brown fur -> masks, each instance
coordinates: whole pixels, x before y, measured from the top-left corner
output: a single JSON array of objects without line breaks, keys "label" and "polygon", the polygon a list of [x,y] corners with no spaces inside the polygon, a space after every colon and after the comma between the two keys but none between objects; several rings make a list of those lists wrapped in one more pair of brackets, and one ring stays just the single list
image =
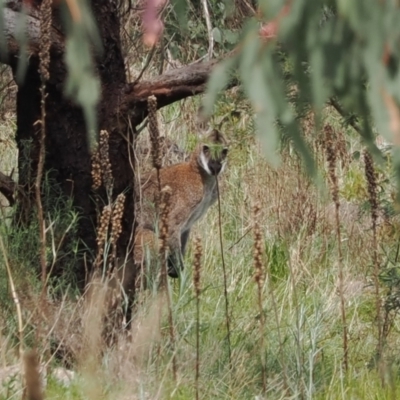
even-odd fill
[{"label": "brown fur", "polygon": [[[172,191],[170,200],[171,208],[169,215],[169,221],[168,246],[170,250],[169,262],[182,269],[183,265],[182,257],[184,253],[192,225],[202,217],[217,198],[216,176],[208,173],[204,168],[204,164],[201,159],[204,152],[203,158],[219,168],[225,163],[226,151],[217,159],[213,159],[211,154],[204,146],[208,144],[213,145],[219,144],[226,149],[226,141],[220,133],[214,130],[204,143],[200,144],[192,154],[189,161],[160,169],[160,183],[161,189],[167,185],[171,187]],[[139,228],[138,242],[144,240],[148,245],[152,242],[150,231],[157,235],[158,227],[158,217],[157,212],[159,200],[159,189],[157,171],[154,170],[142,179],[138,186],[137,197],[138,201],[136,211]],[[143,259],[143,246],[139,245],[135,248],[135,263]],[[170,276],[175,276],[172,270]]]},{"label": "brown fur", "polygon": [[[170,208],[168,226],[168,272],[171,277],[177,277],[183,266],[183,257],[192,225],[202,217],[217,198],[216,176],[223,170],[227,152],[227,143],[223,136],[217,131],[213,131],[208,137],[205,143],[199,144],[188,161],[160,169],[160,185],[162,190],[165,186],[171,187]],[[120,293],[119,288],[123,288],[130,302],[134,299],[136,289],[143,284],[146,286],[144,272],[153,266],[149,257],[156,260],[159,252],[158,234],[159,228],[159,217],[158,213],[160,193],[156,169],[145,176],[135,185],[137,202],[135,210],[135,214],[138,219],[138,226],[136,230],[134,245],[134,257],[126,261],[122,259],[119,267],[109,281],[110,295],[109,305],[111,309],[115,309],[120,299],[112,293]],[[222,151],[213,159],[212,145],[221,145]],[[205,170],[204,165],[206,161],[209,172]],[[130,305],[127,317],[129,322]]]}]

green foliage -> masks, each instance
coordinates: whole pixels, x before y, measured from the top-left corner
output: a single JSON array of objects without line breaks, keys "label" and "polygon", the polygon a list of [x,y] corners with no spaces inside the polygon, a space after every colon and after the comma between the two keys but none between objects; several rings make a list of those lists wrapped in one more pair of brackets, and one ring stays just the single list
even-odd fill
[{"label": "green foliage", "polygon": [[[47,211],[46,215],[48,223],[46,254],[50,277],[50,292],[54,295],[64,294],[67,287],[73,293],[76,289],[75,264],[81,256],[78,252],[78,237],[77,233],[78,219],[78,213],[73,209],[72,199],[64,196],[56,183],[47,175],[43,183],[43,189],[45,202],[44,206]],[[7,254],[18,284],[24,286],[29,283],[29,287],[32,292],[40,290],[39,278],[39,243],[37,218],[31,218],[29,224],[6,224],[4,220],[0,220],[0,233],[6,242]],[[5,269],[1,269],[0,280],[0,300],[5,304],[10,304],[9,311],[12,307],[9,293],[7,276]]]},{"label": "green foliage", "polygon": [[[206,24],[202,2],[198,1],[190,2],[186,0],[172,0],[171,5],[172,11],[165,20],[164,42],[168,43],[168,47],[173,57],[181,60],[188,61],[205,56],[207,54],[209,44]],[[243,16],[238,16],[239,11],[237,9],[235,18],[233,5],[231,1],[212,0],[208,2],[210,9],[210,17],[212,28],[212,35],[215,43],[213,55],[217,57],[234,48],[238,42],[240,29]]]},{"label": "green foliage", "polygon": [[[20,83],[23,82],[28,65],[28,39],[25,31],[25,27],[27,22],[27,11],[26,6],[23,6],[21,11],[18,16],[17,27],[17,31],[16,38],[20,46],[19,53],[19,58],[16,76],[16,80]],[[1,11],[5,12],[4,10],[0,10]]]},{"label": "green foliage", "polygon": [[365,201],[367,198],[367,191],[365,179],[363,172],[358,167],[353,165],[349,170],[346,175],[341,189],[341,193],[346,201]]},{"label": "green foliage", "polygon": [[281,279],[285,279],[288,277],[289,273],[288,259],[287,248],[284,242],[276,242],[274,243],[266,243],[265,246],[267,258],[268,267],[273,281]]},{"label": "green foliage", "polygon": [[[292,3],[289,15],[280,20],[278,42],[262,43],[258,33],[259,25],[253,21],[248,24],[242,35],[240,50],[233,58],[234,62],[221,64],[210,81],[207,100],[207,111],[211,110],[210,105],[226,80],[232,68],[237,69],[244,87],[256,114],[257,129],[267,155],[272,162],[276,162],[279,130],[278,125],[289,136],[304,159],[309,172],[315,169],[310,152],[301,134],[298,117],[304,115],[304,110],[312,108],[318,122],[325,104],[333,99],[345,122],[355,127],[370,150],[375,154],[380,154],[373,141],[377,131],[389,140],[398,141],[400,92],[398,83],[400,79],[399,59],[400,51],[396,44],[400,38],[400,11],[396,2],[377,2],[372,0],[359,2],[324,0],[317,2],[300,0]],[[283,0],[270,1],[262,0],[260,6],[267,20],[272,19],[287,2]],[[400,178],[400,151],[393,150],[393,167],[399,182]]]}]

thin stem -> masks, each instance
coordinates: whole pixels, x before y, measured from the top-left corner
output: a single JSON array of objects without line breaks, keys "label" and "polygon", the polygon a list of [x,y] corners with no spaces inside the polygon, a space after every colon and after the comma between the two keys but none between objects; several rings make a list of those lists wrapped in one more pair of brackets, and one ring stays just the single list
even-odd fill
[{"label": "thin stem", "polygon": [[260,331],[260,355],[262,371],[262,392],[264,397],[266,393],[267,380],[266,379],[266,363],[265,352],[264,337],[265,323],[265,319],[262,302],[263,304],[262,297],[262,288],[261,284],[258,284],[258,303],[260,314],[260,321],[259,325]]},{"label": "thin stem", "polygon": [[343,329],[343,361],[345,370],[348,371],[348,335],[346,313],[345,307],[344,288],[343,263],[343,258],[341,242],[340,215],[340,207],[339,192],[338,179],[336,173],[336,150],[333,145],[333,129],[329,124],[324,127],[326,138],[326,147],[327,159],[331,184],[331,192],[333,201],[335,205],[336,236],[338,245],[339,279],[339,290],[341,314]]},{"label": "thin stem", "polygon": [[0,234],[0,245],[3,256],[5,263],[8,276],[9,284],[10,282],[11,292],[12,298],[16,307],[18,325],[19,347],[19,352],[22,361],[23,351],[23,326],[21,306],[12,275],[11,269],[8,260],[3,240]]},{"label": "thin stem", "polygon": [[341,314],[343,327],[343,339],[344,361],[344,365],[346,372],[348,369],[348,338],[347,323],[345,306],[344,291],[343,261],[342,249],[341,242],[340,215],[340,204],[338,200],[335,204],[336,233],[338,245],[339,267],[339,286],[341,310]]},{"label": "thin stem", "polygon": [[37,174],[35,184],[35,194],[37,207],[39,231],[40,245],[40,254],[41,276],[42,284],[43,286],[42,293],[45,293],[47,278],[46,249],[46,230],[41,193],[41,186],[43,174],[45,154],[45,140],[46,136],[45,121],[46,114],[45,105],[45,100],[46,96],[45,89],[45,83],[43,82],[40,90],[41,94],[41,125],[39,141],[39,152]]},{"label": "thin stem", "polygon": [[227,287],[227,277],[225,261],[224,254],[223,242],[222,233],[222,222],[221,209],[220,194],[218,177],[216,177],[216,181],[218,204],[219,234],[221,253],[221,258],[223,271],[224,285],[225,308],[226,324],[227,336],[228,352],[229,366],[232,370],[231,349],[230,326],[229,303]]},{"label": "thin stem", "polygon": [[[289,395],[289,389],[288,380],[287,367],[284,355],[283,348],[283,343],[281,331],[280,326],[278,311],[275,296],[274,289],[272,283],[269,283],[269,288],[271,295],[272,305],[276,322],[278,339],[279,346],[279,350],[281,362],[283,366],[283,379],[284,389],[286,394]],[[267,277],[268,283],[270,278],[269,268],[267,268]],[[269,262],[268,265],[269,267]]]},{"label": "thin stem", "polygon": [[[171,189],[167,186],[161,193],[160,213],[161,215],[160,245],[161,271],[161,291],[165,294],[168,313],[168,318],[169,330],[172,352],[172,359],[173,377],[176,383],[177,379],[177,367],[175,349],[175,336],[173,316],[172,309],[172,305],[167,277],[168,270],[167,263],[168,248],[167,241],[169,232],[169,228],[168,224]],[[160,322],[161,320],[161,314],[160,316]]]},{"label": "thin stem", "polygon": [[208,58],[211,59],[213,54],[214,41],[210,16],[208,8],[207,0],[202,0],[202,2],[207,29],[208,35],[209,44],[208,53]]},{"label": "thin stem", "polygon": [[199,400],[199,388],[200,366],[200,299],[198,294],[196,297],[196,374],[195,378],[196,394],[196,400]]}]

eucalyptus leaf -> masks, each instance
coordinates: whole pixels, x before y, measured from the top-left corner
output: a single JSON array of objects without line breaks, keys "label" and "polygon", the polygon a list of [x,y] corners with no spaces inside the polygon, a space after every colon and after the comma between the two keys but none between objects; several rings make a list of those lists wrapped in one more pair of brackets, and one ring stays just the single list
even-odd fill
[{"label": "eucalyptus leaf", "polygon": [[216,27],[214,27],[211,33],[216,43],[222,43],[222,35],[220,30]]},{"label": "eucalyptus leaf", "polygon": [[[280,136],[290,137],[295,149],[302,156],[309,174],[315,174],[314,160],[303,136],[299,120],[311,110],[317,122],[321,121],[322,111],[327,103],[335,105],[333,112],[337,112],[345,126],[349,126],[360,135],[364,144],[378,162],[384,162],[382,155],[375,143],[376,135],[380,134],[393,143],[393,167],[400,184],[400,156],[397,151],[400,145],[400,70],[400,8],[396,2],[377,2],[373,0],[356,1],[338,0],[321,0],[317,2],[298,0],[289,3],[283,0],[261,0],[259,4],[264,25],[275,18],[274,25],[278,40],[264,37],[260,41],[260,25],[252,18],[245,26],[237,50],[238,70],[243,87],[253,107],[257,129],[269,157],[274,157]],[[216,98],[216,92],[225,85],[227,76],[221,68],[214,77],[210,102]],[[290,6],[289,15],[283,16],[281,12],[284,6]],[[223,30],[223,38],[227,41],[228,34]]]},{"label": "eucalyptus leaf", "polygon": [[228,42],[230,44],[236,44],[238,40],[239,36],[238,33],[233,31],[229,29],[225,29],[223,32],[223,36],[227,43]]},{"label": "eucalyptus leaf", "polygon": [[177,16],[178,22],[180,27],[184,32],[188,30],[187,16],[188,8],[188,4],[187,0],[172,0],[171,4],[172,4],[174,10]]},{"label": "eucalyptus leaf", "polygon": [[27,21],[27,10],[25,6],[23,6],[18,16],[16,27],[16,38],[19,45],[18,65],[16,75],[16,81],[20,84],[23,82],[26,72],[28,65],[28,39],[26,31]]},{"label": "eucalyptus leaf", "polygon": [[205,115],[211,115],[214,103],[220,91],[224,89],[228,83],[230,77],[231,71],[236,62],[236,57],[231,57],[218,64],[214,69],[208,81],[207,86],[206,94],[203,99],[203,111]]}]

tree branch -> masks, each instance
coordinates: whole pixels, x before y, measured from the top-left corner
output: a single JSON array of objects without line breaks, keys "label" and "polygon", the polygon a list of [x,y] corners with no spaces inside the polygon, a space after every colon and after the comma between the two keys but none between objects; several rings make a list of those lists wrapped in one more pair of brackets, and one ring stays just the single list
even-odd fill
[{"label": "tree branch", "polygon": [[15,188],[16,190],[17,185],[10,177],[1,172],[0,173],[0,191],[8,201],[11,207],[15,202],[14,196]]},{"label": "tree branch", "polygon": [[[119,111],[122,114],[133,113],[133,122],[137,125],[144,119],[147,114],[147,98],[152,95],[156,96],[158,109],[177,101],[205,92],[207,81],[214,67],[220,60],[212,60],[207,62],[193,64],[169,71],[164,74],[152,79],[135,84],[130,84],[125,88]],[[227,87],[232,87],[238,84],[237,80],[232,80]]]}]

